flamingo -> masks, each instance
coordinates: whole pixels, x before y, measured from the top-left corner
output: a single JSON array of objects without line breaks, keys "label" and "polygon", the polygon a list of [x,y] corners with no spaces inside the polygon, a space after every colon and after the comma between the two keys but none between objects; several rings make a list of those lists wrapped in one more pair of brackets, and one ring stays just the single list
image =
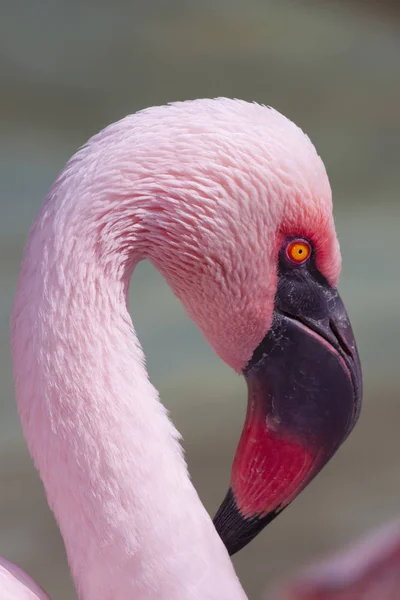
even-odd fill
[{"label": "flamingo", "polygon": [[399,600],[400,594],[400,520],[397,519],[364,536],[354,544],[328,558],[321,560],[314,565],[303,570],[293,577],[292,581],[276,586],[269,597],[274,600]]},{"label": "flamingo", "polygon": [[[332,215],[331,191],[325,169],[310,140],[297,126],[273,109],[237,100],[217,99],[191,101],[146,109],[111,125],[95,136],[72,157],[51,188],[31,230],[24,253],[12,316],[12,348],[17,404],[24,434],[64,541],[72,577],[80,600],[242,600],[246,597],[229,559],[288,505],[329,460],[354,427],[361,404],[361,370],[352,328],[336,288],[342,263]],[[147,375],[144,356],[128,312],[127,293],[132,271],[142,258],[153,262],[220,358],[246,379],[249,391],[246,421],[234,460],[229,491],[216,516],[214,526],[189,479],[180,438]],[[2,560],[0,570],[0,595],[3,600],[49,599],[20,569]]]}]

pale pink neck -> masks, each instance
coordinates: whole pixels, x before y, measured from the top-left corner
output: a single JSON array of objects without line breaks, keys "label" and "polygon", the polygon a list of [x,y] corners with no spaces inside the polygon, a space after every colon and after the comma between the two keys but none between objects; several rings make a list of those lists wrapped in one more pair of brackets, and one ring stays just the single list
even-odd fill
[{"label": "pale pink neck", "polygon": [[[142,203],[127,195],[123,174],[113,170],[107,158],[95,160],[94,149],[102,148],[100,139],[72,160],[51,191],[32,230],[25,254],[13,315],[13,350],[18,408],[28,445],[44,484],[49,502],[63,535],[70,565],[79,596],[83,600],[176,600],[197,599],[233,600],[245,598],[228,556],[189,479],[177,434],[148,378],[141,349],[133,328],[126,305],[128,281],[136,261],[148,255],[165,272],[157,231],[142,216],[157,210],[156,198],[144,194]],[[116,161],[123,162],[123,147],[117,139],[112,151]]]}]

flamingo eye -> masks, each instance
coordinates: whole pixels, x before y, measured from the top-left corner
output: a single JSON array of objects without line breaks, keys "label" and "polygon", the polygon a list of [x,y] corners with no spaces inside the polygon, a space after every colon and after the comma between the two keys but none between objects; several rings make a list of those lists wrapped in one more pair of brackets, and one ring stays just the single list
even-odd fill
[{"label": "flamingo eye", "polygon": [[288,244],[286,251],[289,260],[297,264],[301,264],[305,262],[309,257],[311,253],[311,246],[306,240],[302,239],[295,239]]}]

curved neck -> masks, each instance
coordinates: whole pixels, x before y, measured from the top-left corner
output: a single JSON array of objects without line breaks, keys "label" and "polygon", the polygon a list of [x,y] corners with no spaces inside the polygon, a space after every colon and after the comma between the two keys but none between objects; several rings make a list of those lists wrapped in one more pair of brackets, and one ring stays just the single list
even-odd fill
[{"label": "curved neck", "polygon": [[[63,536],[72,573],[80,598],[84,600],[181,599],[245,599],[225,549],[216,532],[189,479],[177,433],[147,376],[143,355],[129,316],[126,299],[129,279],[134,266],[142,257],[151,256],[158,236],[144,220],[143,212],[157,210],[156,200],[147,194],[145,203],[123,193],[121,172],[112,171],[113,161],[95,161],[103,140],[94,141],[71,160],[50,192],[30,235],[24,258],[13,314],[13,353],[18,407],[28,445],[44,484],[49,504],[54,512]],[[115,161],[124,161],[116,134],[113,150]],[[112,130],[104,136],[109,140]]]}]

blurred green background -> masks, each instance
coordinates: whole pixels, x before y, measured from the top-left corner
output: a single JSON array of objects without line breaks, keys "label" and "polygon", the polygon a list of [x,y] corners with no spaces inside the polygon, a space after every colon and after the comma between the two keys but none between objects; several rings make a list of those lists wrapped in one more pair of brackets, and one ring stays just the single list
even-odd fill
[{"label": "blurred green background", "polygon": [[[365,373],[365,406],[358,426],[339,453],[294,504],[233,561],[250,597],[260,598],[267,585],[398,513],[400,496],[399,313],[400,283],[399,279],[400,31],[392,14],[381,10],[366,12],[359,1],[353,11],[346,2],[290,2],[283,0],[72,0],[0,0],[0,519],[0,554],[21,565],[57,600],[75,599],[61,540],[45,500],[41,486],[25,448],[14,403],[9,346],[9,317],[25,234],[47,190],[69,156],[94,132],[125,115],[149,105],[199,97],[232,96],[272,105],[299,124],[309,134],[326,163],[334,194],[336,222],[344,259],[341,290],[354,325]],[[141,264],[134,275],[131,296],[132,315],[148,358],[150,374],[181,433],[194,481],[208,509],[213,513],[227,488],[231,461],[245,411],[246,395],[245,384],[215,357],[158,274],[147,264]]]}]

